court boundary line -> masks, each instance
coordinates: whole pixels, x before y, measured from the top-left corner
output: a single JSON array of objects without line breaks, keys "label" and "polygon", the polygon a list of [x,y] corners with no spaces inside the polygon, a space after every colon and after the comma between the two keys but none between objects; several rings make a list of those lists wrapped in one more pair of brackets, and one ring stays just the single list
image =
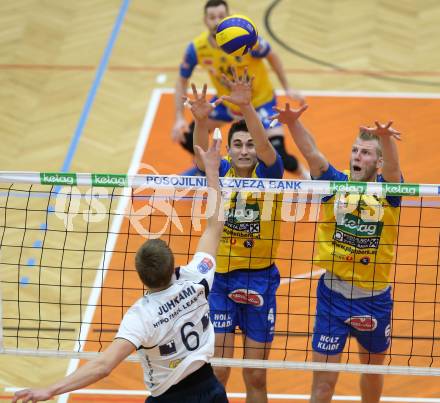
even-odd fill
[{"label": "court boundary line", "polygon": [[[327,91],[319,90],[302,90],[301,93],[306,96],[333,97],[340,97],[379,98],[391,98],[414,99],[440,99],[440,93],[412,92],[388,92],[366,91],[337,91],[331,90]],[[160,89],[163,94],[175,94],[175,88],[165,87]],[[284,96],[285,92],[282,90],[276,90],[275,92],[277,96]],[[208,93],[212,94],[216,93],[215,88],[208,88]]]},{"label": "court boundary line", "polygon": [[[123,213],[128,203],[129,197],[122,197],[119,200],[116,210],[116,217],[112,223],[109,236],[106,243],[105,252],[98,267],[103,267],[102,271],[97,272],[88,301],[86,310],[79,334],[79,340],[82,340],[81,336],[88,333],[92,322],[101,290],[101,286],[105,280],[108,268],[112,258],[114,246],[119,235],[119,231],[125,217]],[[132,157],[129,169],[127,174],[135,174],[139,167],[143,156],[159,105],[161,97],[161,92],[154,89],[147,107],[144,119]],[[70,360],[66,373],[66,377],[76,370],[79,364],[79,359],[75,358]],[[83,347],[78,340],[75,345],[75,351],[82,351]],[[64,398],[59,398],[58,403],[67,403],[69,394],[67,393]],[[124,195],[130,196],[131,192],[131,188],[123,188]]]}]

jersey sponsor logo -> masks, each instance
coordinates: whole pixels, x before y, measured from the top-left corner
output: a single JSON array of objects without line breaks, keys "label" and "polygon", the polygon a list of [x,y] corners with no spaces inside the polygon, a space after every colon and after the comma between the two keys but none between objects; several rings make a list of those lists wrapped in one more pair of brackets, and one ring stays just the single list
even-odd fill
[{"label": "jersey sponsor logo", "polygon": [[370,257],[366,256],[365,256],[360,259],[360,263],[364,265],[368,265],[370,261]]},{"label": "jersey sponsor logo", "polygon": [[258,202],[251,203],[246,201],[246,199],[242,198],[239,193],[231,208],[225,212],[225,228],[234,231],[246,232],[250,234],[260,234],[260,208]]},{"label": "jersey sponsor logo", "polygon": [[357,330],[365,332],[366,331],[374,331],[377,327],[377,319],[373,317],[370,315],[359,315],[357,316],[353,316],[345,320],[344,322],[352,327]]},{"label": "jersey sponsor logo", "polygon": [[378,249],[379,243],[380,238],[360,238],[346,233],[342,231],[336,230],[334,236],[334,240],[339,242],[344,243],[359,249]]},{"label": "jersey sponsor logo", "polygon": [[169,362],[169,368],[173,369],[177,367],[183,360],[183,358],[179,359],[173,360]]},{"label": "jersey sponsor logo", "polygon": [[173,354],[177,352],[177,351],[174,339],[173,341],[172,339],[171,341],[163,345],[159,345],[159,352],[161,356],[165,356]]},{"label": "jersey sponsor logo", "polygon": [[383,222],[370,222],[362,220],[360,217],[347,213],[340,222],[336,224],[336,228],[333,237],[334,240],[360,249],[371,249],[369,248],[377,249],[379,246],[379,242],[383,227]]},{"label": "jersey sponsor logo", "polygon": [[244,246],[244,247],[248,248],[252,248],[254,245],[254,241],[251,239],[247,239],[249,240],[245,240],[243,244]]},{"label": "jersey sponsor logo", "polygon": [[351,214],[346,214],[341,222],[342,223],[338,223],[337,227],[346,232],[353,235],[360,236],[379,236],[382,230],[383,224],[382,222],[367,222],[362,220],[361,218]]},{"label": "jersey sponsor logo", "polygon": [[257,292],[253,290],[243,289],[236,289],[229,293],[228,297],[237,303],[243,304],[247,304],[258,307],[262,306],[264,302],[262,295]]},{"label": "jersey sponsor logo", "polygon": [[198,264],[197,268],[200,273],[205,274],[210,270],[212,269],[213,265],[213,263],[211,259],[206,257],[202,259],[202,261]]}]

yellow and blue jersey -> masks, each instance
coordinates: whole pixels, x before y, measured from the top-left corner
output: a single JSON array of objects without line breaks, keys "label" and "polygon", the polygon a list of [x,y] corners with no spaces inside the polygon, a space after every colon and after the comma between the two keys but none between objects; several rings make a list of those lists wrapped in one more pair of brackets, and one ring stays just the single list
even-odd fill
[{"label": "yellow and blue jersey", "polygon": [[[401,198],[396,196],[379,197],[375,195],[370,195],[350,193],[338,194],[324,197],[321,209],[321,217],[317,232],[317,253],[314,259],[315,264],[333,273],[341,279],[361,288],[371,290],[381,290],[386,288],[389,284],[391,266],[394,260],[394,250],[397,237]],[[330,165],[328,170],[317,180],[349,181],[349,171],[340,172]],[[382,176],[377,175],[377,182],[386,182]]]},{"label": "yellow and blue jersey", "polygon": [[[233,192],[225,199],[225,222],[217,256],[217,273],[227,273],[239,269],[260,269],[268,267],[273,264],[276,256],[279,240],[281,207],[279,195],[257,192]],[[281,157],[277,154],[276,162],[271,166],[266,166],[263,162],[259,161],[252,173],[251,178],[271,178],[278,179],[282,178],[284,169]],[[219,170],[220,177],[237,177],[235,171],[228,159],[222,159]]]},{"label": "yellow and blue jersey", "polygon": [[[269,102],[274,99],[274,90],[269,78],[268,70],[263,60],[271,50],[269,43],[260,37],[254,49],[242,56],[232,56],[226,53],[219,48],[212,46],[209,40],[210,32],[204,32],[193,40],[189,45],[186,50],[183,61],[180,66],[180,75],[185,78],[189,78],[197,64],[207,71],[217,92],[217,96],[229,95],[230,91],[224,82],[222,75],[224,74],[232,79],[231,67],[235,67],[239,75],[243,74],[245,67],[248,67],[248,74],[254,77],[252,92],[252,104],[256,108]],[[239,108],[231,103],[225,102],[225,105],[234,112],[238,112]]]}]

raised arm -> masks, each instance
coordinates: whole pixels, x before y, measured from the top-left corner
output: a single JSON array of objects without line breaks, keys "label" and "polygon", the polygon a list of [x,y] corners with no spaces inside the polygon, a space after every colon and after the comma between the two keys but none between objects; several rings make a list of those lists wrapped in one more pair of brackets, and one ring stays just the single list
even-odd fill
[{"label": "raised arm", "polygon": [[176,83],[175,90],[175,120],[174,125],[172,131],[172,137],[173,141],[178,142],[182,142],[184,139],[184,132],[189,131],[189,126],[184,116],[184,107],[182,102],[182,98],[186,95],[188,80],[186,78],[179,76]]},{"label": "raised arm", "polygon": [[[222,102],[222,98],[217,99],[214,103],[208,102],[206,98],[207,86],[205,83],[200,96],[195,85],[191,84],[194,99],[192,100],[185,97],[186,101],[185,102],[190,106],[192,114],[194,118],[195,124],[193,135],[193,144],[194,148],[199,147],[204,151],[208,150],[209,140],[209,126],[208,121],[209,115],[218,104]],[[197,153],[195,153],[195,163],[200,170],[205,171],[204,159]]]},{"label": "raised arm", "polygon": [[305,128],[299,120],[299,118],[309,105],[305,105],[298,109],[290,109],[290,105],[286,102],[285,111],[278,108],[274,108],[278,113],[270,118],[276,119],[280,122],[287,125],[294,141],[302,154],[307,161],[312,177],[316,178],[319,177],[328,170],[329,164],[326,158],[317,147],[314,139],[310,132]]},{"label": "raised arm", "polygon": [[208,192],[208,199],[206,208],[207,222],[206,227],[198,243],[197,252],[204,252],[214,257],[216,256],[219,242],[222,233],[223,225],[223,211],[220,215],[220,209],[222,208],[221,197],[221,192],[219,182],[219,172],[221,139],[214,139],[211,147],[205,152],[200,146],[195,146],[195,153],[202,160],[205,167],[205,171],[207,180]]},{"label": "raised arm", "polygon": [[276,74],[285,92],[286,96],[294,100],[298,101],[301,105],[305,105],[305,99],[299,91],[294,89],[290,87],[280,57],[271,49],[266,57],[269,63]]},{"label": "raised arm", "polygon": [[378,136],[380,139],[383,160],[382,173],[383,178],[388,182],[401,182],[401,172],[398,151],[395,139],[401,141],[401,133],[391,127],[392,121],[381,125],[377,120],[375,123],[376,127],[361,127],[361,130],[367,131]]},{"label": "raised arm", "polygon": [[229,87],[230,89],[230,96],[223,96],[223,99],[239,106],[254,143],[257,156],[266,166],[272,166],[276,161],[276,152],[272,145],[268,139],[265,130],[257,113],[251,102],[253,78],[250,78],[247,73],[247,69],[245,69],[243,77],[238,77],[236,70],[232,68],[233,80],[231,80],[224,75],[223,78]]},{"label": "raised arm", "polygon": [[87,362],[84,366],[79,367],[75,372],[46,388],[38,389],[25,389],[16,392],[11,403],[20,402],[35,402],[48,400],[54,396],[85,387],[109,375],[114,368],[135,350],[135,346],[130,342],[124,339],[115,339],[112,343],[101,355],[91,361]]},{"label": "raised arm", "polygon": [[189,126],[184,116],[184,107],[182,101],[182,97],[186,95],[189,80],[195,67],[198,63],[196,51],[193,43],[190,43],[186,49],[181,63],[179,67],[179,75],[176,82],[175,91],[175,120],[172,131],[172,140],[178,142],[182,142],[185,140],[184,133],[189,131]]}]

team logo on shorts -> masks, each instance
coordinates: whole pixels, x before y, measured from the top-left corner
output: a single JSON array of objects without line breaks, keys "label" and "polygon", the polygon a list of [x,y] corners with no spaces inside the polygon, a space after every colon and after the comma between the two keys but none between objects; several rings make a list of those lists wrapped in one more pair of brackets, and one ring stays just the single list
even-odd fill
[{"label": "team logo on shorts", "polygon": [[352,316],[343,322],[347,324],[359,331],[374,331],[377,327],[377,319],[373,317],[370,315],[360,315],[356,316]]},{"label": "team logo on shorts", "polygon": [[263,297],[257,292],[253,290],[243,289],[236,289],[229,293],[228,297],[237,303],[244,304],[248,304],[253,306],[260,307],[263,305],[264,301]]},{"label": "team logo on shorts", "polygon": [[197,268],[200,273],[205,274],[213,267],[213,263],[212,263],[211,259],[205,257],[198,265]]}]

